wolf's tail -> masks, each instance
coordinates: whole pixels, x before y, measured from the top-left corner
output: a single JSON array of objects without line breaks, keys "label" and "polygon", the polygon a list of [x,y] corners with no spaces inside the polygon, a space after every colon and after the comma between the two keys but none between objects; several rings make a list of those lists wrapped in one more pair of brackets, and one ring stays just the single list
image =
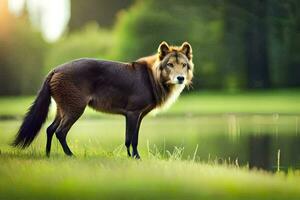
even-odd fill
[{"label": "wolf's tail", "polygon": [[49,83],[53,74],[53,72],[51,72],[47,77],[44,82],[35,100],[29,109],[17,134],[12,144],[12,145],[16,147],[25,148],[29,146],[35,138],[41,128],[47,117],[51,100],[50,88]]}]

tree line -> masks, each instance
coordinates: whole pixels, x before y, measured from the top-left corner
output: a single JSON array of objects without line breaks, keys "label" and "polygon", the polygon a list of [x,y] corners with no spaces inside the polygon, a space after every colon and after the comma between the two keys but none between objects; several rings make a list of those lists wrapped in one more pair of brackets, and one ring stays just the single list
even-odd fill
[{"label": "tree line", "polygon": [[117,0],[105,1],[89,0],[85,1],[73,0],[71,4],[71,17],[68,30],[61,39],[52,44],[47,44],[36,29],[29,24],[26,12],[20,17],[10,16],[10,26],[0,30],[0,59],[1,75],[0,84],[6,87],[0,87],[0,95],[18,95],[35,93],[47,71],[59,64],[80,57],[92,57],[125,61],[132,61],[142,56],[155,53],[160,42],[164,40],[171,44],[180,44],[185,41],[189,41],[193,46],[195,69],[194,90],[203,89],[222,89],[234,91],[250,89],[300,87],[300,2],[295,0],[254,0],[250,1],[228,0],[191,0],[187,1],[175,0],[166,0],[162,1],[154,0],[128,0],[119,5]]}]

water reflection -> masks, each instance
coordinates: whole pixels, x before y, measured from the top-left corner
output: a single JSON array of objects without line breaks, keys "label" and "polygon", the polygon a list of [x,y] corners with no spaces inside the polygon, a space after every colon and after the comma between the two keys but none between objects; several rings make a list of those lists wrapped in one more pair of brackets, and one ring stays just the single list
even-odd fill
[{"label": "water reflection", "polygon": [[[176,153],[183,159],[195,159],[196,161],[207,162],[228,163],[273,171],[280,169],[286,171],[290,168],[296,169],[300,169],[300,137],[299,133],[300,121],[299,115],[283,115],[273,114],[269,115],[233,114],[228,114],[224,115],[178,116],[167,116],[151,118],[147,118],[143,123],[140,133],[139,148],[145,158],[150,148],[152,154],[158,154],[162,157],[172,156],[175,148]],[[123,142],[124,118],[116,119],[88,119],[80,120],[74,125],[68,138],[78,154],[80,151],[89,152],[96,152],[101,148],[106,151],[114,150],[116,147],[123,146]],[[0,123],[0,148],[9,149],[9,143],[16,132],[20,121],[7,120]],[[32,148],[37,148],[39,152],[44,152],[45,135],[41,133],[35,142]],[[58,147],[53,149],[61,153],[61,148]],[[41,132],[45,133],[45,129]]]},{"label": "water reflection", "polygon": [[248,140],[249,144],[249,167],[251,168],[266,169],[270,169],[271,167],[270,152],[271,154],[271,138],[269,134],[264,134],[266,135],[250,135]]},{"label": "water reflection", "polygon": [[[273,171],[282,170],[286,171],[290,168],[296,169],[300,169],[300,135],[298,134],[299,124],[299,117],[294,115],[242,115],[229,114],[225,116],[214,117],[203,119],[199,118],[197,125],[200,129],[194,128],[198,132],[194,139],[190,134],[181,137],[181,143],[176,142],[173,138],[166,136],[166,149],[171,152],[175,145],[184,147],[184,158],[187,158],[194,154],[195,148],[198,144],[197,155],[198,160],[206,162],[230,162],[234,165],[237,159],[239,166],[248,166],[252,169],[253,168]],[[176,130],[172,132],[176,135]],[[187,127],[192,125],[188,124]]]}]

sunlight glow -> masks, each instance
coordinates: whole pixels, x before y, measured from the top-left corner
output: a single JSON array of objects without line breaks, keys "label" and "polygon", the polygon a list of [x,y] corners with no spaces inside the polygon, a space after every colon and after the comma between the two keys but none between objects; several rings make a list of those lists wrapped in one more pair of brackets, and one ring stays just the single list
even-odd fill
[{"label": "sunlight glow", "polygon": [[22,13],[23,9],[25,5],[25,0],[12,0],[8,1],[8,8],[11,12],[17,16],[20,16]]},{"label": "sunlight glow", "polygon": [[70,18],[70,0],[13,0],[9,0],[9,10],[16,15],[20,15],[22,10],[26,4],[29,15],[30,20],[32,24],[40,29],[46,41],[53,42],[57,40],[62,35],[66,28],[68,22]]}]

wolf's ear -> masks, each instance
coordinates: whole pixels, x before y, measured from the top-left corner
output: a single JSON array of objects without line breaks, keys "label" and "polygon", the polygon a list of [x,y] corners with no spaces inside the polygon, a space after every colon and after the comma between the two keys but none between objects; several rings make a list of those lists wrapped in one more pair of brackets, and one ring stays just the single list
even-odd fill
[{"label": "wolf's ear", "polygon": [[158,51],[160,61],[161,60],[166,56],[169,51],[169,44],[168,46],[167,42],[163,41],[159,46]]},{"label": "wolf's ear", "polygon": [[191,60],[193,55],[192,54],[192,49],[191,45],[187,42],[184,42],[181,46],[180,48],[181,52],[185,54],[189,60]]}]

